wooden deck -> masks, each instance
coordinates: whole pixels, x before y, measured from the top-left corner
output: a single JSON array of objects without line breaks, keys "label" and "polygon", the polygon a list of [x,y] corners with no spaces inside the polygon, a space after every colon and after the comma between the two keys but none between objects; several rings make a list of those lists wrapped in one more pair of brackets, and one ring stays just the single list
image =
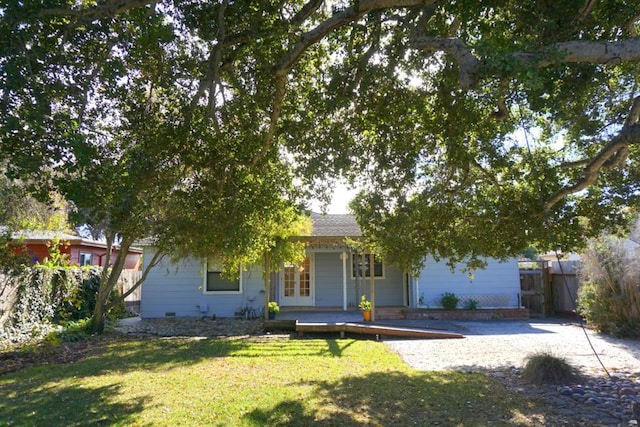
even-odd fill
[{"label": "wooden deck", "polygon": [[342,338],[347,333],[374,335],[377,337],[395,337],[410,338],[433,339],[442,339],[465,338],[460,334],[442,331],[437,331],[418,328],[381,325],[374,323],[346,322],[302,322],[294,320],[274,320],[265,322],[265,328],[268,330],[294,330],[300,335],[307,333],[339,333]]}]

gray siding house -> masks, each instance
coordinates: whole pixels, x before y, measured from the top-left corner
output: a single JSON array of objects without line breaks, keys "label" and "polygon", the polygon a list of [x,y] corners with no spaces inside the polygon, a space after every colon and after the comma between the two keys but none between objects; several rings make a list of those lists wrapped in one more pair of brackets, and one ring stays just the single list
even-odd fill
[{"label": "gray siding house", "polygon": [[[351,215],[328,215],[312,214],[313,235],[300,237],[307,243],[307,256],[302,265],[283,265],[271,277],[271,297],[282,307],[294,307],[298,309],[356,309],[361,293],[369,297],[372,269],[375,283],[375,303],[377,307],[440,307],[440,298],[444,292],[454,292],[462,301],[475,299],[481,308],[518,308],[520,287],[518,264],[516,258],[505,262],[490,260],[486,269],[475,272],[473,277],[456,271],[452,273],[448,266],[428,258],[418,277],[414,278],[390,265],[376,259],[371,270],[369,256],[353,253],[344,241],[346,237],[356,239],[361,236],[360,228]],[[242,307],[262,308],[265,302],[265,281],[262,266],[252,266],[241,272],[239,280],[231,281],[222,278],[214,260],[188,258],[176,263],[164,260],[150,271],[142,287],[141,315],[144,319],[169,316],[190,317],[210,316],[231,317]],[[144,262],[152,258],[156,248],[146,244],[143,258]]]}]

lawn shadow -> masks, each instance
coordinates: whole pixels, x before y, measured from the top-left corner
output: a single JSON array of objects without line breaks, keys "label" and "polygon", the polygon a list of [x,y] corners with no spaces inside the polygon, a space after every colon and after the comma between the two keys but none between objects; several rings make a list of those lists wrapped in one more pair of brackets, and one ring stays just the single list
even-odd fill
[{"label": "lawn shadow", "polygon": [[185,366],[196,364],[205,359],[226,357],[249,346],[247,342],[241,339],[225,339],[215,338],[209,339],[187,338],[157,338],[153,339],[140,339],[122,340],[115,345],[108,346],[103,352],[90,357],[84,361],[86,375],[100,375],[106,372],[114,371],[125,372],[140,370],[164,370],[179,366]]},{"label": "lawn shadow", "polygon": [[528,425],[528,420],[545,420],[548,409],[542,402],[531,400],[507,390],[504,386],[483,375],[452,372],[403,373],[404,372],[376,372],[361,376],[351,376],[336,382],[326,381],[312,382],[314,403],[308,403],[304,400],[286,400],[269,409],[262,408],[253,410],[243,418],[252,425],[291,426],[326,425],[352,426],[375,425],[456,425],[460,426],[499,425],[505,426]]},{"label": "lawn shadow", "polygon": [[134,423],[137,414],[144,409],[145,401],[141,398],[130,399],[125,403],[111,400],[119,395],[120,385],[110,385],[96,388],[82,387],[74,385],[67,386],[53,385],[42,387],[40,382],[23,381],[8,392],[0,385],[0,414],[2,414],[0,425],[40,426],[73,425],[125,425]]}]

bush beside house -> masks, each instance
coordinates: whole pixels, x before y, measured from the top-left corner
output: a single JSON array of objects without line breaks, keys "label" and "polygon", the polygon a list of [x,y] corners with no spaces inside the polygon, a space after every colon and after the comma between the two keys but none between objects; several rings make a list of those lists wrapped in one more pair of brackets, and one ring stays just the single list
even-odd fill
[{"label": "bush beside house", "polygon": [[604,333],[610,333],[618,336],[629,337],[640,337],[640,264],[635,253],[631,253],[625,248],[623,240],[610,236],[606,236],[600,239],[591,241],[583,257],[583,264],[581,273],[582,283],[578,297],[578,311],[587,321],[589,325]]}]

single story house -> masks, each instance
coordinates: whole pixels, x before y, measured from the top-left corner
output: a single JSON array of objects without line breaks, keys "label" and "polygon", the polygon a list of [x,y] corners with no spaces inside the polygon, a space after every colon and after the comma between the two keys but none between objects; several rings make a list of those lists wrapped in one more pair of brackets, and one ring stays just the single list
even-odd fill
[{"label": "single story house", "polygon": [[[257,308],[264,307],[266,299],[275,300],[282,308],[342,310],[356,309],[362,294],[373,299],[376,307],[421,308],[438,308],[443,293],[451,292],[460,298],[461,304],[473,298],[480,308],[520,308],[520,284],[517,258],[502,262],[490,259],[486,268],[475,272],[473,277],[461,272],[452,272],[445,263],[428,258],[418,277],[414,277],[377,259],[373,260],[373,270],[370,266],[371,256],[354,253],[345,242],[345,238],[356,239],[361,238],[361,230],[351,215],[312,214],[313,230],[310,236],[299,236],[306,244],[306,260],[300,265],[283,265],[266,280],[261,266],[251,266],[242,271],[238,280],[226,280],[220,276],[220,267],[212,260],[189,258],[173,263],[165,259],[151,269],[142,287],[141,314],[142,318],[205,316],[232,317],[241,307],[250,306]],[[150,241],[143,245],[143,261],[148,262],[157,250]],[[375,289],[375,296],[371,298],[372,282]]]},{"label": "single story house", "polygon": [[[12,238],[15,250],[27,254],[34,263],[44,263],[48,258],[52,241],[57,240],[60,253],[67,256],[68,265],[91,266],[105,266],[107,250],[106,242],[83,238],[76,235],[48,230],[34,231],[26,230],[12,233]],[[139,270],[141,266],[142,249],[133,247],[128,249],[124,269]],[[119,250],[118,245],[113,245],[110,260],[110,266],[114,263]]]}]

